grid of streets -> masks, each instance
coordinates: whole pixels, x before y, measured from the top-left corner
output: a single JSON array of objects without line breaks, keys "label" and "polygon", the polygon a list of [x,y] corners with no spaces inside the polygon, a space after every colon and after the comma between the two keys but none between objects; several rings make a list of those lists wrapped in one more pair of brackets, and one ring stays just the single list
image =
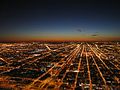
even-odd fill
[{"label": "grid of streets", "polygon": [[47,43],[35,42],[27,43],[23,42],[25,43],[0,43],[0,90],[116,90],[120,89],[120,42],[73,42],[51,43]]}]

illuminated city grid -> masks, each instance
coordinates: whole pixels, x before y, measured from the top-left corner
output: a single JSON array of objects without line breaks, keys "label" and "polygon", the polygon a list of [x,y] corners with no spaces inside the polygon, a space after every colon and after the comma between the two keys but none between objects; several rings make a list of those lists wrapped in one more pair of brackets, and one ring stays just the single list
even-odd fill
[{"label": "illuminated city grid", "polygon": [[120,42],[60,42],[53,42],[55,43],[49,42],[50,43],[42,42],[34,42],[30,43],[0,43],[0,90],[119,90],[120,88]]}]

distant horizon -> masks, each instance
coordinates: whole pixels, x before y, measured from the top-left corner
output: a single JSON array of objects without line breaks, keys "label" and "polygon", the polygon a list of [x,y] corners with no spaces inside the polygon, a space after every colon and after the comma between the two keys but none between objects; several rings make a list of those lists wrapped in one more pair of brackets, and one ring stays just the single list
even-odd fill
[{"label": "distant horizon", "polygon": [[89,41],[85,40],[87,41],[77,40],[24,40],[18,41],[14,41],[10,40],[12,41],[0,41],[0,43],[20,43],[24,42],[28,43],[33,42],[120,42],[120,40],[102,40],[104,41],[101,40],[97,40],[99,41],[95,40],[93,41]]}]

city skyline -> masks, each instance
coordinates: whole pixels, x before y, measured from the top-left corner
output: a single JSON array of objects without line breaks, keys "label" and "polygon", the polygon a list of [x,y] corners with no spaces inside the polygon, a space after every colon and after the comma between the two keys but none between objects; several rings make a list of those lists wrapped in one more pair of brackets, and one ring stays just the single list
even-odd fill
[{"label": "city skyline", "polygon": [[120,3],[116,0],[0,0],[0,90],[119,90],[120,88]]}]

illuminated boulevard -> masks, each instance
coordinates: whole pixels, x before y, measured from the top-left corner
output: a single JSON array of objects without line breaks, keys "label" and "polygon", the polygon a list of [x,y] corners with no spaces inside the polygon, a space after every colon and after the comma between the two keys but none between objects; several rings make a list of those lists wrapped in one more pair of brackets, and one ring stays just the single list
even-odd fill
[{"label": "illuminated boulevard", "polygon": [[65,42],[60,43],[55,42],[53,43],[49,43],[43,42],[45,43],[37,42],[34,42],[30,43],[0,43],[0,90],[119,90],[120,88],[120,42]]}]

